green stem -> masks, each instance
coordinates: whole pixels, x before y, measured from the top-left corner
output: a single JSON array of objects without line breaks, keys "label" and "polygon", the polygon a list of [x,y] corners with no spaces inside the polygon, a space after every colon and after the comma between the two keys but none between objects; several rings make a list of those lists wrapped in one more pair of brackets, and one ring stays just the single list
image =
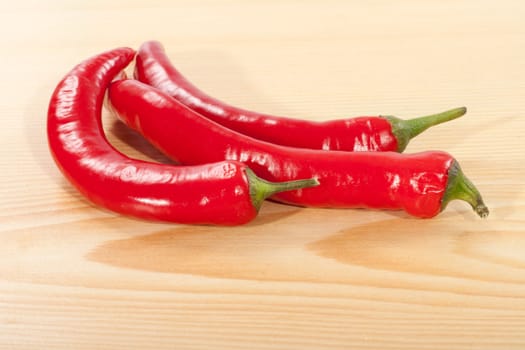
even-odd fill
[{"label": "green stem", "polygon": [[467,112],[466,107],[461,107],[453,109],[441,113],[405,120],[392,116],[384,116],[391,123],[392,131],[398,142],[398,152],[402,152],[406,147],[411,139],[431,127],[463,116]]},{"label": "green stem", "polygon": [[319,181],[315,178],[297,180],[282,182],[270,182],[259,177],[250,169],[246,167],[246,173],[248,178],[251,198],[253,204],[256,209],[259,210],[264,200],[269,197],[279,192],[295,190],[311,187],[319,185]]},{"label": "green stem", "polygon": [[442,199],[441,209],[443,210],[449,202],[456,199],[465,201],[470,204],[473,209],[479,216],[483,218],[489,216],[489,210],[484,203],[480,193],[468,178],[464,174],[460,167],[458,162],[454,161],[449,170],[448,174],[447,187],[444,195]]}]

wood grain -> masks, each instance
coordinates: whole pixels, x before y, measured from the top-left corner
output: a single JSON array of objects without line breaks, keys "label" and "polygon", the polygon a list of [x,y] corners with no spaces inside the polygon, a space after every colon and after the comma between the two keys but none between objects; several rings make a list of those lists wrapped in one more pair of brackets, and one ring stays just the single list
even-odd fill
[{"label": "wood grain", "polygon": [[[98,1],[83,2],[23,0],[0,5],[3,80],[0,108],[3,117],[0,180],[0,349],[521,349],[525,349],[525,219],[524,163],[525,29],[525,5],[519,1],[377,1],[360,3],[336,0],[326,1]],[[367,114],[391,114],[408,118],[464,105],[469,108],[466,117],[428,131],[413,141],[406,152],[441,148],[453,154],[481,191],[492,212],[487,220],[479,220],[464,203],[454,202],[439,216],[431,220],[416,220],[401,213],[360,210],[326,210],[297,208],[270,202],[265,203],[258,218],[248,225],[231,228],[153,223],[122,217],[90,205],[63,178],[48,153],[45,129],[47,102],[56,83],[72,66],[88,56],[116,46],[137,46],[148,38],[162,41],[178,69],[205,91],[235,105],[276,114],[316,120]],[[162,162],[170,161],[104,111],[104,126],[109,139],[117,148],[134,157]]]}]

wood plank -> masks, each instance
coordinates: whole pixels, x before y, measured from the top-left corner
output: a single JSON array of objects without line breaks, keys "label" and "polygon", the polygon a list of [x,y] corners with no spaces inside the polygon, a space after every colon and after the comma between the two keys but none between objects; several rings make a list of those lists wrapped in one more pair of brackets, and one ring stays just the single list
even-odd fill
[{"label": "wood plank", "polygon": [[[0,5],[3,80],[0,111],[3,117],[0,181],[0,349],[404,349],[525,349],[525,294],[524,155],[525,37],[525,5],[519,1],[377,1],[360,3],[343,1],[144,1],[83,2],[22,0]],[[68,184],[56,167],[48,151],[45,131],[47,103],[56,83],[73,65],[93,54],[117,46],[136,47],[149,38],[162,41],[174,63],[194,83],[212,95],[238,106],[275,114],[315,120],[374,114],[389,114],[410,118],[464,105],[469,109],[466,117],[430,130],[411,142],[407,152],[441,148],[453,154],[483,194],[492,214],[485,220],[478,219],[464,203],[454,202],[434,220],[418,220],[396,212],[296,208],[272,202],[265,203],[258,218],[248,225],[231,228],[154,223],[122,217],[92,206]],[[111,144],[133,157],[163,162],[170,161],[104,111],[104,126]]]}]

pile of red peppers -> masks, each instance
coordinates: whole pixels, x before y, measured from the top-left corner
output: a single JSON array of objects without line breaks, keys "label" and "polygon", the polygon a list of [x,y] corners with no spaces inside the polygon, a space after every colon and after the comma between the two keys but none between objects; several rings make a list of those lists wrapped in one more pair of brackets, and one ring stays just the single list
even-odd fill
[{"label": "pile of red peppers", "polygon": [[[65,177],[90,201],[100,207],[125,215],[150,220],[194,224],[241,225],[254,219],[265,199],[303,207],[338,208],[358,208],[402,210],[415,217],[430,218],[442,212],[450,201],[457,199],[467,202],[480,217],[487,217],[488,211],[479,192],[463,173],[457,161],[448,152],[432,151],[409,154],[402,153],[410,140],[428,128],[458,118],[467,112],[463,107],[428,116],[407,120],[389,116],[369,116],[324,121],[320,122],[268,115],[231,106],[204,93],[186,79],[173,65],[159,42],[145,42],[137,51],[130,48],[117,48],[86,59],[71,70],[58,84],[50,100],[47,123],[48,142],[52,156]],[[131,158],[115,149],[107,140],[101,122],[102,109],[106,95],[109,108],[122,122],[139,133],[165,154],[176,161],[177,165],[148,162]],[[120,73],[134,60],[134,78],[126,77]]]}]

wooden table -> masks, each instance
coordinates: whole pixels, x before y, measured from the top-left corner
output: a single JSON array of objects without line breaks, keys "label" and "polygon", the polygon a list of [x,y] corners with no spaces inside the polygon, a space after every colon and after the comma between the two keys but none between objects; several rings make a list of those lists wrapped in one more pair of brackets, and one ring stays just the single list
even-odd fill
[{"label": "wooden table", "polygon": [[[0,5],[2,92],[0,235],[0,349],[505,349],[525,349],[525,258],[524,193],[525,149],[525,4],[521,1],[257,1],[41,1],[19,0]],[[94,207],[81,197],[62,176],[48,153],[45,127],[48,100],[57,82],[72,66],[91,55],[118,46],[136,47],[149,38],[162,41],[175,65],[193,82],[207,92],[234,105],[280,115],[319,120],[369,114],[392,114],[406,119],[464,105],[470,109],[464,118],[432,129],[412,142],[406,152],[440,148],[453,154],[482,193],[492,212],[487,220],[478,219],[465,203],[455,201],[436,219],[418,220],[400,213],[363,210],[304,209],[266,202],[258,218],[248,225],[230,228],[165,224],[129,219]],[[133,157],[165,161],[164,157],[105,112],[105,126],[110,142]]]}]

